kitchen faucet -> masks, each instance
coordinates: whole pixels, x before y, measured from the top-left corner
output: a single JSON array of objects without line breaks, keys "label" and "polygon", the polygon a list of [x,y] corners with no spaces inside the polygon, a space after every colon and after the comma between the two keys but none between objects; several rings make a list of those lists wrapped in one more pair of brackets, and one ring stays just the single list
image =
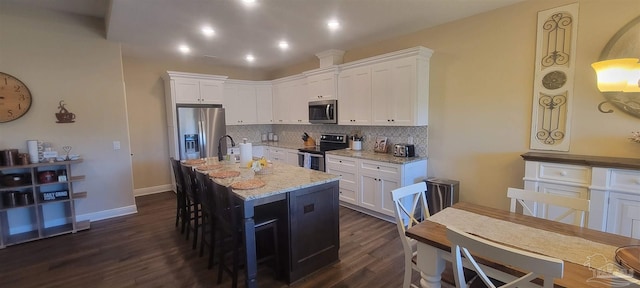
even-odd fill
[{"label": "kitchen faucet", "polygon": [[221,137],[220,136],[218,143],[217,151],[218,155],[218,160],[221,161],[223,160],[223,157],[221,149],[221,141],[226,137],[228,137],[231,141],[232,148],[233,147],[235,147],[235,143],[233,139],[230,135],[225,135]]}]

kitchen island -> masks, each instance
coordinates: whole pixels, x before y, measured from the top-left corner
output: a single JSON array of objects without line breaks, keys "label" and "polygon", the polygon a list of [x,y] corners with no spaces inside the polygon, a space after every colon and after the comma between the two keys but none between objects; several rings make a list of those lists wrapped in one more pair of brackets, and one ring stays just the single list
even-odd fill
[{"label": "kitchen island", "polygon": [[[265,185],[259,188],[246,190],[232,189],[238,203],[242,206],[245,246],[245,279],[246,287],[257,287],[256,241],[254,215],[266,215],[275,216],[279,219],[278,224],[279,255],[281,270],[279,274],[284,276],[286,282],[291,283],[321,268],[338,261],[339,239],[339,208],[338,204],[339,176],[281,163],[273,163],[268,169],[255,173],[237,163],[222,161],[223,167],[219,170],[233,170],[240,171],[240,176],[232,178],[211,178],[225,187],[252,177],[265,181]],[[217,160],[207,158],[207,164],[218,164]]]}]

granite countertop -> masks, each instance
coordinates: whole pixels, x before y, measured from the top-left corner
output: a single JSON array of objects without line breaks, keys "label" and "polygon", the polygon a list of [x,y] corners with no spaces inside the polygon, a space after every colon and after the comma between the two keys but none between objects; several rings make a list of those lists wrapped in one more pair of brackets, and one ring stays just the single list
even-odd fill
[{"label": "granite countertop", "polygon": [[534,152],[528,152],[521,155],[524,160],[533,161],[559,163],[579,165],[597,167],[631,169],[640,169],[640,159],[634,158],[624,158],[614,157],[596,156],[569,154]]},{"label": "granite countertop", "polygon": [[253,200],[314,186],[340,180],[340,176],[335,175],[282,163],[273,163],[270,168],[261,173],[253,173],[250,169],[233,162],[227,161],[218,162],[217,158],[206,158],[206,165],[223,163],[223,167],[212,171],[232,170],[241,172],[240,176],[231,178],[220,179],[218,178],[211,178],[216,182],[223,185],[228,186],[235,182],[241,181],[252,177],[260,179],[264,181],[266,185],[257,189],[243,190],[233,189],[233,192],[243,200]]},{"label": "granite countertop", "polygon": [[[358,151],[347,148],[346,149],[327,151],[324,153],[328,154],[340,156],[358,158],[363,159],[390,163],[397,164],[404,164],[427,159],[429,158],[427,156],[407,157],[396,157],[389,153],[379,153],[371,151],[366,151],[362,150]],[[252,145],[257,146],[276,147],[280,148],[293,149],[297,150],[305,147],[303,143],[268,142],[259,142]]]},{"label": "granite countertop", "polygon": [[409,157],[396,157],[392,154],[386,153],[380,153],[369,151],[359,151],[348,149],[339,150],[327,151],[326,154],[334,155],[338,156],[358,158],[362,159],[369,160],[384,162],[396,164],[404,164],[427,159],[429,158],[425,156]]}]

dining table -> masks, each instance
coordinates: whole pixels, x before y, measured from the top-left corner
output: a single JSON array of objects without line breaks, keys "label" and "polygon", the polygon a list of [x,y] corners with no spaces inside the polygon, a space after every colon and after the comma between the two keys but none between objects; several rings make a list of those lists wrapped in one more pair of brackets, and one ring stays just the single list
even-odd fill
[{"label": "dining table", "polygon": [[[640,239],[636,239],[577,226],[465,202],[459,202],[431,216],[420,223],[406,230],[405,235],[417,241],[417,265],[421,271],[420,287],[441,287],[441,275],[445,268],[445,263],[451,259],[451,244],[446,235],[447,226],[455,227],[464,231],[501,244],[563,260],[563,278],[554,279],[554,287],[640,287],[640,277],[631,270],[617,263],[615,257],[618,248],[640,245]],[[499,263],[490,259],[481,259],[482,264],[511,275],[524,273],[506,263]]]}]

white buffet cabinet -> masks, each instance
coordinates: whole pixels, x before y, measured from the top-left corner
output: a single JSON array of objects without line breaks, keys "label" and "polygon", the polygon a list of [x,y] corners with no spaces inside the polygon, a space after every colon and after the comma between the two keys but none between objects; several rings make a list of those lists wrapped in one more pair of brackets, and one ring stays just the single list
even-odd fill
[{"label": "white buffet cabinet", "polygon": [[[619,158],[530,152],[522,155],[525,160],[525,166],[524,189],[540,192],[586,199],[591,201],[590,211],[587,224],[588,228],[640,239],[640,159]],[[550,211],[551,217],[561,211]]]},{"label": "white buffet cabinet", "polygon": [[[366,152],[354,152],[359,155],[366,155],[362,158],[352,157],[330,154],[334,153],[346,153],[330,151],[326,155],[326,172],[342,176],[339,183],[339,198],[341,205],[394,223],[394,204],[391,197],[391,191],[397,188],[416,183],[426,179],[427,167],[427,158],[389,158],[395,163],[367,159]],[[371,159],[380,159],[386,157],[394,157],[389,154],[382,156],[371,152]]]}]

